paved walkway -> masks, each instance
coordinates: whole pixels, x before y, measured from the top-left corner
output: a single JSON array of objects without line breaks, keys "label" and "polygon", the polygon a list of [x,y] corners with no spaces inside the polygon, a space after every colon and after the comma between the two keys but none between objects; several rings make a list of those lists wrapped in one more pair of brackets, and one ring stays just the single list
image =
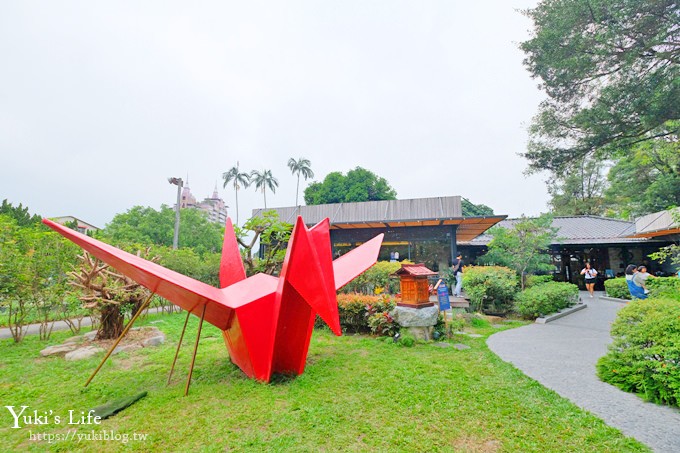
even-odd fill
[{"label": "paved walkway", "polygon": [[[39,334],[40,324],[31,324],[26,327],[26,335],[35,335]],[[55,321],[52,331],[68,330],[69,328],[68,324],[63,321]],[[9,328],[0,328],[0,339],[12,338],[11,332]],[[83,319],[81,323],[81,328],[85,328],[90,327],[92,323],[90,317],[86,315]],[[157,313],[163,310],[159,307],[154,307],[146,310],[146,314],[153,313]],[[85,331],[89,329],[84,329]]]},{"label": "paved walkway", "polygon": [[497,333],[487,339],[490,349],[504,360],[513,364],[527,375],[588,411],[601,418],[610,426],[620,429],[625,435],[633,437],[658,452],[680,453],[680,410],[643,401],[638,397],[599,380],[596,375],[595,365],[599,357],[604,355],[611,340],[609,333],[611,324],[623,303],[601,300],[597,296],[592,300],[582,291],[581,296],[588,308],[546,324],[533,324]]}]

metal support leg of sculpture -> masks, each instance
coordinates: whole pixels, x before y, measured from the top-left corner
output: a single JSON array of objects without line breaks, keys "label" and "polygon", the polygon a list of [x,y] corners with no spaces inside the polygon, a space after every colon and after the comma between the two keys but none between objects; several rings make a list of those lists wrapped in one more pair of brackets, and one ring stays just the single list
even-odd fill
[{"label": "metal support leg of sculpture", "polygon": [[89,378],[83,387],[87,387],[92,380],[100,370],[113,351],[118,345],[123,338],[127,333],[139,316],[148,306],[154,294],[152,293],[140,307],[133,317],[128,323],[121,334],[116,340],[110,348],[105,356],[97,368]]},{"label": "metal support leg of sculpture", "polygon": [[196,339],[191,363],[189,372],[185,388],[185,392],[184,396],[187,396],[188,394],[194,367],[197,351],[200,338],[202,326],[205,316],[207,305],[206,303],[203,307],[202,314],[200,320]]},{"label": "metal support leg of sculpture", "polygon": [[183,328],[177,347],[176,352],[169,375],[168,380],[166,385],[170,384],[171,380],[174,370],[179,353],[183,340],[184,335],[186,330],[189,318],[191,314],[191,311],[187,310],[187,314]]}]

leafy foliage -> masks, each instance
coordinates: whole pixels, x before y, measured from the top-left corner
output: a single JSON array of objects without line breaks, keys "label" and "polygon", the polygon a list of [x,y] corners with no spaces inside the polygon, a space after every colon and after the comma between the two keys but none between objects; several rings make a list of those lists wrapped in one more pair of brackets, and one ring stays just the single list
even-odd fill
[{"label": "leafy foliage", "polygon": [[573,305],[578,301],[579,293],[578,286],[570,283],[560,282],[548,282],[528,288],[518,294],[515,298],[515,303],[514,307],[515,311],[523,317],[529,319],[554,313],[562,309]]},{"label": "leafy foliage", "polygon": [[680,30],[678,26],[679,2],[665,0],[600,0],[596,1],[566,0],[542,0],[536,7],[524,12],[534,23],[533,37],[520,45],[526,56],[525,65],[533,77],[541,80],[548,99],[543,102],[530,130],[531,138],[527,157],[533,170],[560,170],[571,161],[596,152],[601,156],[624,150],[635,143],[679,133],[680,123],[669,121],[680,119],[680,65]]},{"label": "leafy foliage", "polygon": [[57,310],[67,290],[67,272],[77,257],[77,247],[57,234],[31,222],[21,227],[14,218],[0,213],[0,305],[8,317],[8,323],[15,342],[19,342],[23,338],[25,321],[30,316],[41,321],[41,337],[47,338],[51,329],[47,324],[51,319],[45,315]]},{"label": "leafy foliage", "polygon": [[392,294],[396,294],[400,288],[399,279],[394,277],[389,276],[400,269],[402,263],[408,263],[408,260],[400,262],[379,261],[363,273],[351,281],[340,290],[344,293],[360,293],[368,295],[385,292]]},{"label": "leafy foliage", "polygon": [[655,298],[662,298],[671,300],[675,300],[680,303],[680,278],[676,277],[659,277],[657,278],[651,278],[647,280],[646,285],[650,291],[649,296]]},{"label": "leafy foliage", "polygon": [[[398,331],[399,327],[389,315],[389,312],[396,306],[396,302],[387,295],[375,296],[355,293],[337,295],[340,322],[343,332],[356,333],[366,333],[370,332],[379,335],[387,335],[392,336]],[[315,327],[321,327],[325,324],[318,315],[315,323]]]},{"label": "leafy foliage", "polygon": [[554,281],[553,275],[528,275],[525,280],[525,289],[528,288],[546,283]]},{"label": "leafy foliage", "polygon": [[514,225],[512,229],[497,226],[488,231],[493,238],[488,247],[488,252],[478,260],[482,263],[510,267],[516,271],[521,281],[521,287],[525,288],[525,280],[528,273],[550,272],[554,269],[548,250],[550,245],[556,236],[556,229],[552,227],[552,215],[543,215],[533,219],[522,216]]},{"label": "leafy foliage", "polygon": [[313,182],[304,190],[304,198],[307,205],[313,205],[333,203],[374,201],[383,200],[396,200],[396,192],[385,179],[362,167],[357,167],[348,172],[346,176],[339,172],[331,172],[325,177],[323,182]]},{"label": "leafy foliage", "polygon": [[654,402],[678,406],[680,402],[680,305],[677,300],[651,298],[630,303],[620,310],[611,330],[613,342],[609,347],[609,352],[597,362],[597,370],[601,379],[626,391],[638,393],[646,399]]},{"label": "leafy foliage", "polygon": [[[242,228],[234,227],[238,243],[243,247],[241,252],[247,274],[251,275],[260,272],[273,274],[279,271],[285,258],[286,246],[292,232],[293,225],[280,221],[277,211],[265,211],[259,216],[249,219]],[[253,248],[259,239],[260,247],[264,247],[264,256],[261,260],[253,257]]]},{"label": "leafy foliage", "polygon": [[471,266],[464,269],[463,276],[463,287],[471,302],[471,309],[475,311],[484,310],[492,311],[495,313],[508,311],[512,307],[512,302],[517,291],[517,280],[515,272],[507,267],[495,266]]},{"label": "leafy foliage", "polygon": [[[142,246],[158,245],[170,247],[173,243],[175,211],[163,204],[159,211],[149,207],[135,206],[124,213],[118,214],[112,220],[100,233],[100,237],[106,241],[115,243],[116,245],[133,244],[138,244]],[[207,252],[221,252],[224,227],[216,223],[210,222],[204,212],[194,209],[181,209],[180,216],[179,247],[193,248],[199,254]]]},{"label": "leafy foliage", "polygon": [[620,299],[631,300],[631,295],[625,278],[614,278],[605,280],[604,285],[607,296]]},{"label": "leafy foliage", "polygon": [[462,215],[466,217],[471,216],[489,216],[494,215],[493,209],[483,204],[476,205],[471,202],[466,198],[462,198],[461,202],[462,208]]},{"label": "leafy foliage", "polygon": [[0,215],[4,215],[14,219],[16,223],[19,227],[36,226],[42,226],[41,218],[38,214],[30,215],[28,207],[24,207],[21,203],[15,207],[6,199],[4,199],[0,208]]},{"label": "leafy foliage", "polygon": [[627,157],[617,159],[608,174],[609,186],[605,193],[605,202],[607,209],[607,214],[625,218],[642,215],[667,209],[667,208],[680,205],[680,145],[677,134],[663,139],[652,140],[636,145]]},{"label": "leafy foliage", "polygon": [[251,171],[250,179],[251,183],[255,185],[256,190],[261,190],[263,194],[264,200],[264,207],[266,210],[266,189],[268,188],[273,193],[275,193],[276,189],[279,185],[278,181],[272,174],[271,170],[263,170],[262,172],[255,170]]},{"label": "leafy foliage", "polygon": [[[656,252],[649,255],[649,257],[663,263],[669,263],[680,269],[680,244],[676,243],[661,248]],[[671,216],[674,226],[680,226],[680,209],[675,209],[671,211]]]},{"label": "leafy foliage", "polygon": [[607,181],[603,173],[603,165],[601,161],[592,158],[588,159],[575,160],[575,164],[570,165],[568,171],[559,174],[548,187],[548,191],[551,196],[549,203],[551,208],[551,214],[559,216],[588,215],[600,215],[604,213],[604,192]]}]

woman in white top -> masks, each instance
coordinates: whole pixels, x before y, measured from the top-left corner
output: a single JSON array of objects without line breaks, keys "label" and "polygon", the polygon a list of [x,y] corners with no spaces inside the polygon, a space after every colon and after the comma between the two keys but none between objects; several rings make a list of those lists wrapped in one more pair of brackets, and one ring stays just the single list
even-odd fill
[{"label": "woman in white top", "polygon": [[580,274],[585,276],[585,284],[586,288],[590,294],[590,297],[593,298],[594,296],[594,286],[596,281],[596,277],[598,273],[595,269],[591,268],[590,262],[586,262],[584,270],[583,268]]}]

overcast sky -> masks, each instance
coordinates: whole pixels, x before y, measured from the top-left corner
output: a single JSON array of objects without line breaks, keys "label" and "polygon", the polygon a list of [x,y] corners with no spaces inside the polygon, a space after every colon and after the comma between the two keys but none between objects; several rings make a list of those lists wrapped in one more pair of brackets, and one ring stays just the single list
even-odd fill
[{"label": "overcast sky", "polygon": [[[296,181],[286,166],[288,158],[310,158],[316,181],[332,171],[347,171],[360,165],[388,179],[400,199],[456,195],[491,206],[497,214],[531,215],[546,211],[547,193],[542,176],[524,177],[527,162],[516,154],[525,151],[528,125],[543,95],[524,68],[517,44],[529,37],[530,21],[517,11],[535,5],[533,0],[445,1],[340,1],[90,2],[0,2],[0,196],[44,216],[72,215],[101,227],[134,205],[152,206],[173,205],[177,193],[166,177],[189,177],[190,189],[199,200],[212,194],[216,184],[234,216],[234,190],[222,188],[221,174],[240,161],[241,169],[270,169],[281,184],[277,192],[267,196],[268,207],[294,205]],[[262,203],[262,194],[251,188],[239,192],[240,222]]]}]

